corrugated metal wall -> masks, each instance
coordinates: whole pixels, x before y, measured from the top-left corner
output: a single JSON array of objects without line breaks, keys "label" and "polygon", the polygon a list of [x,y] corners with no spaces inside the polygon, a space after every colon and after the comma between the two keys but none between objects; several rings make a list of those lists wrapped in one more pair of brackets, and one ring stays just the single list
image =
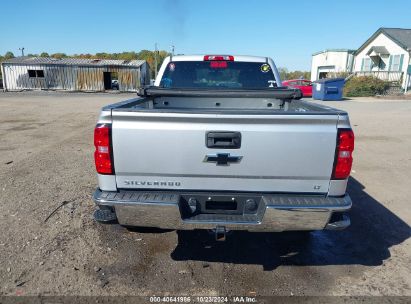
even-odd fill
[{"label": "corrugated metal wall", "polygon": [[[3,77],[4,89],[8,90],[41,89],[59,90],[80,91],[104,91],[104,72],[117,72],[120,91],[136,91],[140,86],[142,80],[144,85],[147,81],[143,75],[143,79],[139,78],[141,74],[140,70],[143,69],[143,73],[145,74],[146,64],[139,66],[82,66],[60,65],[29,65],[2,63],[4,72]],[[28,70],[44,70],[44,78],[33,77],[29,77]]]}]

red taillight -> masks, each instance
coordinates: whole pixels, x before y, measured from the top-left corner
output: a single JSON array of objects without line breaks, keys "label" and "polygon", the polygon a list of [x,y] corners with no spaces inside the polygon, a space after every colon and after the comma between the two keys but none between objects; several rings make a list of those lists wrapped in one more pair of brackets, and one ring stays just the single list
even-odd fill
[{"label": "red taillight", "polygon": [[111,154],[111,126],[107,124],[98,124],[95,128],[94,133],[94,137],[95,153],[94,151],[95,164],[97,172],[101,174],[112,174],[114,173]]},{"label": "red taillight", "polygon": [[337,147],[336,152],[334,169],[333,176],[334,179],[344,179],[349,177],[351,170],[353,160],[352,155],[354,148],[354,132],[350,129],[338,129],[337,143]]},{"label": "red taillight", "polygon": [[204,61],[234,61],[234,56],[228,55],[205,55],[204,57]]}]

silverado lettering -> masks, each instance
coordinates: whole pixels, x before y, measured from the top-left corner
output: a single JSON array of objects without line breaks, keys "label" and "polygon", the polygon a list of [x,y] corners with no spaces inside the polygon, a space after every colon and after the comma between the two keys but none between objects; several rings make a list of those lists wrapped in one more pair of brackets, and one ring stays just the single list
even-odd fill
[{"label": "silverado lettering", "polygon": [[148,181],[134,181],[126,180],[125,179],[124,184],[128,186],[132,185],[137,186],[143,186],[147,185],[158,186],[169,186],[173,187],[174,186],[178,187],[182,185],[181,184],[180,182],[164,181],[152,181],[154,182]]}]

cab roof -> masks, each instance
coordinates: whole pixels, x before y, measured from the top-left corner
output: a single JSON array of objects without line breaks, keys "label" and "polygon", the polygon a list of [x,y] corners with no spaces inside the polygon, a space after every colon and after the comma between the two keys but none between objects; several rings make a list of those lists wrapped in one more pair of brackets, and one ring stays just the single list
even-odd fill
[{"label": "cab roof", "polygon": [[[177,55],[169,56],[168,58],[172,61],[204,61],[204,56],[211,55],[215,55],[219,56],[223,55],[223,56],[228,54],[205,54],[203,55]],[[268,61],[268,57],[256,56],[236,55],[230,55],[234,57],[234,61],[243,62],[259,62],[263,63]]]}]

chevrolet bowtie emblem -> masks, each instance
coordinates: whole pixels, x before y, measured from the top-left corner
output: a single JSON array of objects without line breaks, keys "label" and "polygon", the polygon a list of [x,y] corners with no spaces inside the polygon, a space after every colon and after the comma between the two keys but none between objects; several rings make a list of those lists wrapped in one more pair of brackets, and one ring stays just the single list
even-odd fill
[{"label": "chevrolet bowtie emblem", "polygon": [[216,154],[212,154],[206,155],[205,159],[204,157],[204,162],[215,162],[217,166],[218,165],[220,165],[227,166],[231,164],[229,163],[238,163],[241,161],[242,157],[243,156],[231,156],[230,153],[218,153]]}]

